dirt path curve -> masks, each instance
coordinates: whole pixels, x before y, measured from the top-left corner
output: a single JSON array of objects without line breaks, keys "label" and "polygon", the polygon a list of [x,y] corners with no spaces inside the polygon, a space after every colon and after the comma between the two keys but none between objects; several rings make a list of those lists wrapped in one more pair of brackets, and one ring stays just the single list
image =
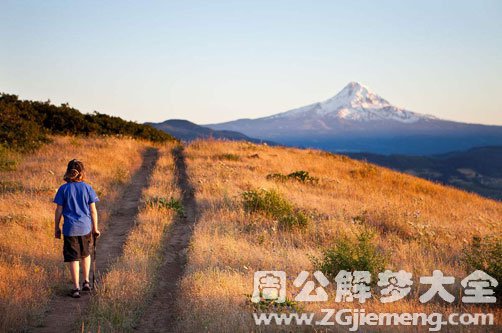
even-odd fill
[{"label": "dirt path curve", "polygon": [[[96,266],[98,273],[98,277],[106,272],[112,262],[118,258],[122,252],[123,246],[129,231],[134,224],[135,218],[138,212],[142,191],[148,185],[149,177],[158,158],[158,149],[150,148],[144,152],[142,165],[138,171],[132,176],[131,181],[124,190],[123,194],[117,202],[106,224],[106,229],[103,229],[102,236],[98,239],[96,253],[97,255]],[[46,313],[44,325],[33,329],[34,332],[62,333],[79,331],[79,325],[82,321],[82,315],[86,312],[91,296],[82,293],[83,297],[79,299],[72,299],[65,294],[69,291],[65,290],[57,294],[51,302],[49,308],[51,309]]]},{"label": "dirt path curve", "polygon": [[194,197],[194,188],[187,175],[185,157],[182,146],[173,149],[173,154],[175,165],[175,180],[182,193],[182,202],[186,216],[177,218],[167,233],[166,240],[163,251],[163,257],[164,261],[159,273],[158,284],[154,293],[153,299],[144,313],[140,323],[135,329],[139,332],[173,332],[175,328],[175,324],[178,317],[176,303],[178,296],[179,283],[182,277],[187,259],[187,251],[197,217],[197,212],[196,201]]}]

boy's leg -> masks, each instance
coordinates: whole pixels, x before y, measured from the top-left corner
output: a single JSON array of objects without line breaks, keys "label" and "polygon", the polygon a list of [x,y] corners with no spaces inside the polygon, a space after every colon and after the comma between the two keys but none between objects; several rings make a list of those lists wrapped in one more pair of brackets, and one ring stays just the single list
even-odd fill
[{"label": "boy's leg", "polygon": [[72,261],[68,263],[69,265],[70,270],[73,283],[74,287],[74,289],[78,289],[80,288],[79,281],[79,273],[80,275],[79,268],[79,261]]},{"label": "boy's leg", "polygon": [[91,255],[88,255],[88,256],[82,259],[82,268],[84,277],[84,281],[90,282],[89,281],[91,280],[89,280],[91,261]]}]

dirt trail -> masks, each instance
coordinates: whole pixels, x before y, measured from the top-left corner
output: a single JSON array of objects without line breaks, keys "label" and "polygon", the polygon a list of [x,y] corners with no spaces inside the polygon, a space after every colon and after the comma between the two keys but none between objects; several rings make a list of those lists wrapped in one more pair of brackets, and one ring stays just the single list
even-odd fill
[{"label": "dirt trail", "polygon": [[[102,229],[102,236],[97,243],[97,255],[96,266],[98,273],[98,277],[106,272],[112,262],[118,258],[122,252],[123,246],[129,231],[134,224],[135,218],[138,212],[142,191],[148,185],[149,177],[158,158],[158,149],[150,148],[144,152],[142,165],[138,171],[132,176],[131,181],[125,188],[121,197],[117,202],[106,224],[106,229]],[[81,299],[71,299],[67,294],[69,289],[58,293],[51,302],[49,306],[50,310],[46,313],[44,325],[40,327],[33,328],[33,331],[38,332],[62,333],[69,332],[75,332],[89,304],[91,296],[83,293]]]},{"label": "dirt trail", "polygon": [[164,261],[159,272],[158,282],[153,299],[144,313],[140,323],[135,329],[139,332],[174,332],[176,320],[178,318],[176,305],[179,283],[182,277],[187,259],[187,251],[197,217],[197,211],[196,202],[194,196],[194,188],[187,175],[185,157],[182,147],[173,148],[173,154],[175,165],[175,180],[182,193],[182,202],[186,216],[177,218],[167,233],[166,240],[163,251],[163,257]]}]

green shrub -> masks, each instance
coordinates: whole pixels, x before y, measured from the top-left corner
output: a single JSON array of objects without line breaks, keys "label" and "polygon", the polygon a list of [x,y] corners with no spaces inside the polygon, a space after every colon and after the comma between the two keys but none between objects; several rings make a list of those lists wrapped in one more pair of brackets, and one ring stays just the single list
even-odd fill
[{"label": "green shrub", "polygon": [[313,184],[318,183],[318,178],[310,176],[309,172],[303,170],[299,170],[286,175],[279,173],[275,173],[267,175],[266,178],[267,180],[284,181],[290,180],[294,180],[305,183],[309,183]]},{"label": "green shrub", "polygon": [[496,279],[499,283],[495,290],[498,297],[502,296],[502,238],[499,234],[498,236],[487,236],[483,238],[479,237],[473,237],[472,242],[463,249],[463,260],[467,273],[469,274],[476,270],[481,270]]},{"label": "green shrub", "polygon": [[297,228],[302,229],[308,226],[309,221],[308,217],[303,212],[299,210],[295,210],[295,211],[289,213],[283,216],[282,216],[278,219],[280,226],[286,229],[290,229]]},{"label": "green shrub", "polygon": [[280,226],[287,229],[298,228],[303,228],[307,226],[309,222],[308,217],[303,212],[296,208],[290,203],[278,192],[274,190],[258,189],[260,190],[253,190],[247,191],[242,193],[244,209],[248,212],[253,213],[258,212],[263,214],[278,221]]},{"label": "green shrub", "polygon": [[176,212],[178,216],[184,216],[184,208],[181,202],[178,200],[172,197],[169,200],[163,197],[154,197],[146,199],[146,204],[151,207],[154,207],[158,209],[171,209],[175,211]]},{"label": "green shrub", "polygon": [[244,207],[246,211],[251,212],[263,212],[271,216],[276,216],[285,214],[291,211],[292,207],[277,191],[273,190],[260,189],[258,190],[253,190],[247,191],[242,193],[243,199]]},{"label": "green shrub", "polygon": [[318,178],[310,176],[309,172],[303,170],[299,170],[289,174],[288,177],[288,178],[296,180],[301,182],[316,183],[318,182]]},{"label": "green shrub", "polygon": [[343,270],[350,271],[369,271],[373,276],[377,276],[378,273],[384,270],[387,259],[384,254],[380,252],[372,241],[374,233],[368,230],[364,230],[357,235],[355,241],[345,237],[337,239],[333,247],[324,250],[321,258],[313,258],[312,260],[314,267],[332,278],[336,277],[339,271]]}]

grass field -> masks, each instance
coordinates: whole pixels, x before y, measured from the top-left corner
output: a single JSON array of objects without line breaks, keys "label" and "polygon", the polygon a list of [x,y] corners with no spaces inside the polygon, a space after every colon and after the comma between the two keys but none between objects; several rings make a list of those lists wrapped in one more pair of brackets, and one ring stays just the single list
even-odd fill
[{"label": "grass field", "polygon": [[[271,147],[246,143],[207,141],[197,141],[187,147],[188,173],[195,185],[200,217],[195,230],[189,254],[189,261],[181,286],[183,296],[179,303],[183,314],[178,326],[179,331],[196,331],[202,327],[209,332],[247,332],[256,330],[251,314],[254,310],[249,297],[253,290],[253,273],[259,270],[285,270],[289,279],[288,299],[292,299],[298,290],[291,285],[292,280],[301,270],[314,271],[313,258],[323,259],[323,251],[341,239],[346,239],[351,246],[357,246],[356,237],[366,230],[376,235],[369,243],[385,263],[385,268],[413,272],[414,287],[406,300],[384,304],[374,298],[367,300],[364,306],[367,312],[440,312],[447,313],[465,310],[476,312],[477,307],[466,307],[456,302],[452,306],[442,302],[419,303],[418,298],[427,287],[416,288],[419,276],[429,276],[435,268],[456,278],[455,287],[451,291],[458,299],[461,291],[460,280],[468,275],[463,258],[464,248],[468,247],[473,236],[501,235],[502,207],[500,203],[410,176],[346,158],[318,151]],[[305,227],[282,223],[292,220],[281,218],[280,213],[263,204],[257,213],[245,208],[250,202],[243,202],[250,191],[259,197],[263,193],[274,193],[281,198],[286,210],[293,207],[293,212],[300,212],[308,218]],[[362,306],[356,301],[351,304],[335,302],[333,279],[328,289],[329,301],[324,303],[300,303],[292,306],[301,311],[317,311],[320,307],[337,309]],[[299,170],[306,170],[314,180],[305,182],[285,176]],[[377,260],[369,264],[372,269],[380,266]],[[499,308],[493,308],[496,313],[500,317]],[[279,173],[284,176],[268,176]]]},{"label": "grass field", "polygon": [[[191,143],[184,150],[189,180],[195,189],[196,223],[188,249],[188,261],[179,285],[177,304],[179,318],[174,324],[176,332],[226,332],[285,331],[279,327],[257,328],[252,319],[252,312],[283,311],[317,312],[322,308],[364,308],[368,312],[442,312],[494,312],[497,324],[501,317],[500,306],[468,306],[457,301],[462,295],[460,281],[472,271],[472,265],[482,265],[496,274],[500,273],[500,241],[502,233],[502,203],[340,156],[319,151],[277,147],[240,142],[204,140]],[[0,288],[0,331],[19,331],[42,322],[51,297],[64,291],[69,284],[69,273],[62,262],[62,242],[53,238],[53,196],[60,185],[67,161],[77,157],[86,163],[88,181],[99,194],[100,227],[105,233],[108,215],[133,175],[142,165],[142,153],[151,143],[129,139],[54,137],[53,141],[29,156],[3,151],[0,175]],[[159,270],[165,260],[163,249],[177,212],[181,214],[180,200],[184,185],[175,180],[172,151],[174,143],[157,145],[159,156],[143,194],[135,224],[127,235],[122,254],[102,279],[83,323],[85,331],[98,332],[133,331],[148,307],[160,279]],[[372,282],[376,282],[375,274],[383,269],[405,270],[413,274],[413,286],[407,298],[393,303],[382,304],[373,283],[372,297],[363,303],[335,303],[335,272],[343,265],[353,269],[373,271]],[[251,302],[254,272],[261,270],[283,270],[288,274],[288,307],[278,307],[262,302],[257,306]],[[293,280],[303,270],[312,272],[321,268],[332,282],[327,288],[329,299],[324,303],[292,302],[299,289],[293,286]],[[430,276],[435,268],[456,278],[455,286],[447,288],[457,299],[451,304],[436,300],[423,304],[417,300],[427,287],[418,285],[419,276]],[[482,245],[477,256],[473,256],[473,237]],[[491,238],[495,245],[492,257],[488,255],[494,248],[486,246]],[[289,330],[303,330],[292,326]]]}]

